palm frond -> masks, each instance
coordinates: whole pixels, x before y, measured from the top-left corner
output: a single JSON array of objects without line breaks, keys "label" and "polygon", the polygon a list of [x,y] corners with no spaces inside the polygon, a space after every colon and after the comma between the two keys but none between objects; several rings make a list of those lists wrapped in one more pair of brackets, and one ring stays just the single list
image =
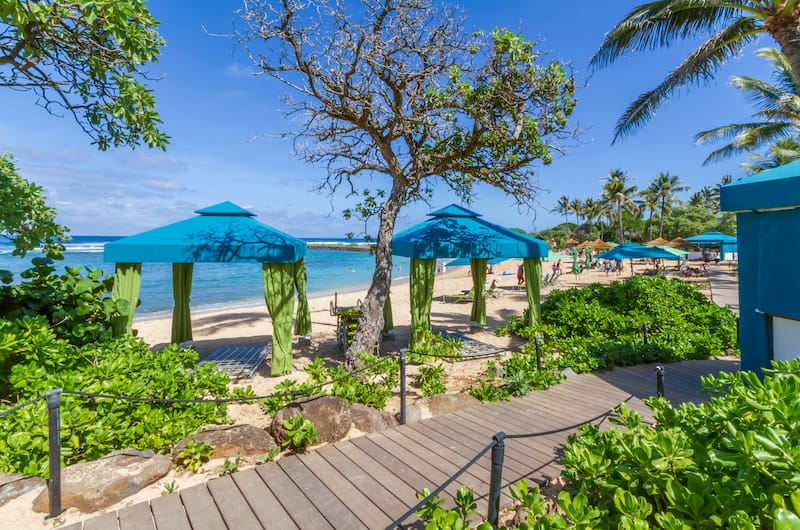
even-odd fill
[{"label": "palm frond", "polygon": [[644,51],[672,45],[678,39],[693,38],[702,33],[713,33],[720,26],[742,17],[744,7],[731,6],[736,2],[713,0],[657,0],[636,7],[623,18],[605,37],[598,50],[590,60],[590,65],[594,68],[606,66],[629,51]]},{"label": "palm frond", "polygon": [[736,124],[732,124],[711,129],[698,133],[695,137],[695,143],[699,145],[717,141],[729,140],[749,129],[763,125],[765,122],[762,121],[758,122],[744,123]]},{"label": "palm frond", "polygon": [[711,79],[716,70],[728,59],[737,55],[748,43],[757,38],[761,22],[757,19],[751,17],[739,19],[723,29],[701,45],[678,66],[671,73],[658,87],[639,96],[624,112],[616,123],[612,144],[619,138],[629,135],[649,120],[654,114],[660,103],[681,86]]},{"label": "palm frond", "polygon": [[793,71],[787,57],[778,49],[772,47],[768,48],[763,48],[756,51],[756,55],[768,61],[772,66],[772,77],[775,81],[776,86],[783,92],[787,93],[798,94],[798,90]]},{"label": "palm frond", "polygon": [[734,156],[745,153],[749,153],[777,141],[792,137],[794,133],[794,126],[790,123],[766,123],[757,126],[746,128],[742,131],[728,144],[711,152],[704,161],[702,165],[706,165],[728,159]]}]

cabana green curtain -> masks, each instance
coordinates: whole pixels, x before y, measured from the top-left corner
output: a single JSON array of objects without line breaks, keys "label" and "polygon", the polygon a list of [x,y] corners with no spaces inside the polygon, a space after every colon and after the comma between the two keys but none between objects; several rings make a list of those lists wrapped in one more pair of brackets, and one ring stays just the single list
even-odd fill
[{"label": "cabana green curtain", "polygon": [[172,325],[171,342],[177,344],[192,339],[192,330],[190,310],[190,295],[192,283],[193,267],[193,263],[172,263],[173,283],[173,294],[174,304],[172,320]]},{"label": "cabana green curtain", "polygon": [[264,292],[267,306],[273,324],[272,357],[271,375],[275,376],[290,373],[292,369],[291,340],[292,332],[292,320],[294,305],[294,263],[263,263],[263,270]]},{"label": "cabana green curtain", "polygon": [[485,285],[486,281],[487,262],[487,258],[472,258],[470,261],[473,283],[473,300],[471,316],[472,321],[482,325],[486,325],[486,289]]},{"label": "cabana green curtain", "polygon": [[385,334],[390,332],[394,328],[390,293],[388,293],[384,306],[383,311],[384,325],[382,331]]},{"label": "cabana green curtain", "polygon": [[525,284],[527,297],[529,305],[529,325],[535,325],[539,323],[541,319],[540,296],[541,268],[541,258],[523,258],[524,273],[526,280]]},{"label": "cabana green curtain", "polygon": [[430,316],[436,263],[436,259],[421,259],[411,258],[410,286],[411,308],[411,331],[408,349],[414,352],[421,331],[431,330]]},{"label": "cabana green curtain", "polygon": [[300,259],[294,265],[294,286],[297,292],[298,304],[296,319],[295,323],[294,334],[302,336],[311,334],[311,319],[307,296],[307,273],[304,259]]},{"label": "cabana green curtain", "polygon": [[141,263],[117,263],[116,266],[114,282],[112,290],[112,299],[117,302],[127,302],[127,309],[127,315],[122,315],[112,320],[112,332],[114,337],[120,337],[131,334],[131,330],[135,309],[138,303],[141,279]]}]

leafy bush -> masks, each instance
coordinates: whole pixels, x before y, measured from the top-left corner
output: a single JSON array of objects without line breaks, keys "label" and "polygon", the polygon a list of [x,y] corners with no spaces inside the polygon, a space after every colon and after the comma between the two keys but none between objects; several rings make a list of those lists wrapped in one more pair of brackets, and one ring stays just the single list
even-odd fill
[{"label": "leafy bush", "polygon": [[313,443],[318,440],[318,434],[313,423],[301,414],[298,414],[284,420],[282,424],[286,431],[286,438],[281,445],[283,448],[287,448],[296,453],[303,453]]},{"label": "leafy bush", "polygon": [[[528,339],[537,334],[545,338],[543,349],[549,368],[560,370],[568,367],[579,373],[621,365],[639,364],[645,362],[665,362],[686,359],[704,359],[736,348],[736,318],[733,313],[710,302],[690,284],[681,280],[646,277],[633,277],[607,285],[594,284],[586,287],[552,291],[542,306],[542,323],[535,327],[526,327],[524,317],[511,316],[500,332],[516,334]],[[648,345],[643,342],[643,323],[647,325]]]},{"label": "leafy bush", "polygon": [[444,365],[437,364],[436,365],[420,367],[419,373],[413,379],[413,385],[420,389],[424,397],[428,397],[436,394],[445,393],[447,389],[444,383],[445,373]]},{"label": "leafy bush", "polygon": [[[203,442],[188,441],[184,449],[178,453],[177,460],[178,464],[186,468],[193,473],[200,471],[204,462],[208,461],[209,457],[213,454],[214,447]],[[226,463],[229,461],[226,458]]]},{"label": "leafy bush", "polygon": [[0,286],[0,316],[9,320],[45,316],[57,335],[78,346],[93,342],[111,339],[111,318],[128,314],[127,302],[115,302],[108,296],[113,285],[113,276],[105,276],[102,270],[98,269],[82,271],[81,267],[65,267],[65,273],[59,276],[55,274],[54,260],[49,257],[37,257],[32,259],[32,267],[22,272],[21,276],[27,281],[12,285]]},{"label": "leafy bush", "polygon": [[640,415],[622,407],[614,421],[623,428],[601,431],[595,426],[582,426],[578,436],[570,436],[564,455],[565,474],[574,492],[583,495],[604,514],[601,524],[594,523],[595,528],[629,528],[649,526],[663,528],[789,528],[784,522],[797,520],[796,513],[800,512],[800,436],[800,409],[796,404],[800,389],[800,361],[774,363],[762,381],[752,372],[742,372],[702,378],[706,390],[715,396],[709,402],[699,405],[688,403],[676,409],[663,399],[650,399],[647,403],[654,412],[656,423],[655,427],[642,423]]},{"label": "leafy bush", "polygon": [[[560,382],[564,377],[546,366],[539,370],[533,348],[524,348],[521,353],[515,353],[509,358],[501,362],[503,375],[502,382],[498,385],[482,380],[478,380],[478,385],[466,389],[472,396],[484,402],[495,402],[501,400],[507,400],[512,396],[524,396],[533,390],[542,390],[550,387]],[[487,361],[487,371],[491,370],[489,363],[496,365],[496,361]]]},{"label": "leafy bush", "polygon": [[[229,396],[227,385],[229,378],[209,364],[196,367],[198,357],[195,351],[172,346],[153,353],[140,339],[129,338],[77,347],[56,336],[45,317],[12,322],[0,321],[0,371],[3,375],[3,392],[12,403],[42,396],[48,390],[60,388],[98,394],[180,399],[192,399]],[[170,404],[128,401],[63,394],[61,408],[61,440],[63,462],[67,464],[96,459],[113,450],[128,447],[167,453],[177,441],[199,430],[204,424],[228,422],[225,405],[212,403],[180,403]],[[0,417],[0,471],[47,476],[47,411],[44,401]]]},{"label": "leafy bush", "polygon": [[417,340],[416,349],[414,352],[408,352],[408,362],[421,364],[424,363],[430,363],[442,358],[458,359],[462,357],[463,343],[456,337],[448,337],[442,334],[437,334],[428,329],[418,330],[419,336]]}]

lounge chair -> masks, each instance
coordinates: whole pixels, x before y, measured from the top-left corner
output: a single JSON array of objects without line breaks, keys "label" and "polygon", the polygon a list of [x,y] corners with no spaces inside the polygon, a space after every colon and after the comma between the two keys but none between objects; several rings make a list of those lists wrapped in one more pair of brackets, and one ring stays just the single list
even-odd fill
[{"label": "lounge chair", "polygon": [[441,296],[441,301],[445,303],[453,303],[472,302],[474,298],[471,290],[464,290],[459,293]]}]

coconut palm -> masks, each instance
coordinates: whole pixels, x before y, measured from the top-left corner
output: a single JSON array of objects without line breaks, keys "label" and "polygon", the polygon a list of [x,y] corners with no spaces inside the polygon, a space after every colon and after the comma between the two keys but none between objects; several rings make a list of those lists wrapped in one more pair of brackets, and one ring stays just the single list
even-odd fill
[{"label": "coconut palm", "polygon": [[741,164],[748,174],[752,175],[761,171],[779,166],[795,160],[800,159],[800,144],[795,138],[788,138],[777,141],[771,144],[768,152],[765,156],[754,152],[749,155],[751,162]]},{"label": "coconut palm", "polygon": [[659,199],[660,218],[659,225],[659,237],[663,237],[663,227],[664,217],[671,207],[676,198],[675,193],[683,191],[689,188],[682,186],[678,176],[667,173],[660,173],[651,183]]},{"label": "coconut palm", "polygon": [[564,215],[565,219],[565,224],[569,233],[569,229],[568,216],[571,211],[570,200],[568,196],[562,195],[558,200],[556,204],[555,208],[551,209],[550,212],[556,212]]},{"label": "coconut palm", "polygon": [[617,169],[610,170],[608,176],[603,179],[605,182],[603,192],[603,197],[606,202],[614,205],[614,211],[616,214],[618,225],[619,244],[624,242],[623,208],[632,213],[637,211],[636,206],[632,199],[636,194],[636,186],[629,184],[630,178],[624,171]]},{"label": "coconut palm", "polygon": [[701,191],[693,192],[688,201],[688,205],[694,207],[704,207],[707,203],[703,193]]},{"label": "coconut palm", "polygon": [[655,211],[659,204],[659,199],[658,190],[652,181],[646,189],[641,192],[637,200],[639,207],[642,212],[649,211],[647,222],[648,236],[648,240],[653,240],[652,227],[652,221]]},{"label": "coconut palm", "polygon": [[677,90],[685,85],[702,83],[712,78],[717,69],[729,60],[738,57],[746,46],[756,41],[764,33],[771,35],[787,58],[795,77],[800,80],[800,0],[655,0],[636,7],[623,18],[605,37],[600,47],[591,60],[592,67],[604,67],[630,51],[644,51],[671,46],[684,39],[694,40],[709,36],[655,88],[639,96],[624,112],[615,126],[614,140],[631,133],[650,119],[660,104]]},{"label": "coconut palm", "polygon": [[581,224],[581,218],[583,215],[583,204],[581,200],[576,198],[570,201],[570,210],[575,214],[576,218],[576,231],[579,231]]},{"label": "coconut palm", "polygon": [[800,132],[800,100],[797,83],[787,59],[780,51],[774,48],[765,48],[757,51],[757,55],[771,63],[774,84],[749,77],[731,77],[730,84],[740,90],[755,103],[758,109],[753,115],[754,122],[731,124],[701,132],[695,138],[696,143],[700,144],[724,140],[730,142],[709,154],[703,165],[722,160],[743,153],[750,153],[783,139],[796,138]]},{"label": "coconut palm", "polygon": [[589,235],[591,238],[591,234],[593,227],[593,220],[601,215],[601,202],[592,198],[588,198],[583,201],[583,205],[582,210],[589,228]]}]

